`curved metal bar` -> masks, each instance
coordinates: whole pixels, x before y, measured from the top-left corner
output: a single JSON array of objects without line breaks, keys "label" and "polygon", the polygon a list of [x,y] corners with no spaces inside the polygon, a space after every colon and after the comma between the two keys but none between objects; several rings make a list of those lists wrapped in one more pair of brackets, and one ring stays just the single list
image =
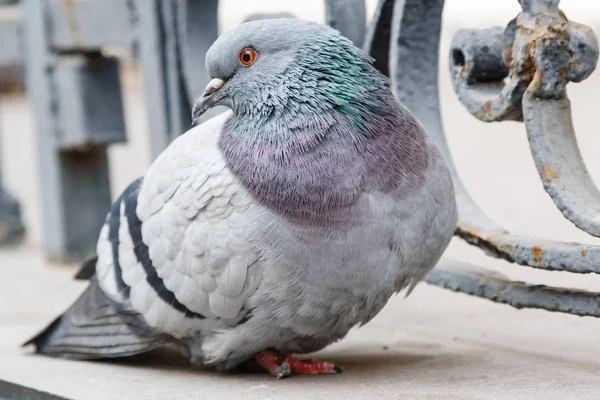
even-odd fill
[{"label": "curved metal bar", "polygon": [[[483,121],[520,120],[524,117],[534,160],[545,189],[563,215],[581,229],[594,236],[600,236],[600,192],[590,177],[577,145],[571,118],[570,104],[566,94],[566,84],[570,81],[580,81],[588,77],[596,67],[598,59],[598,42],[590,28],[580,24],[570,23],[558,8],[559,0],[521,0],[523,11],[501,34],[500,29],[459,31],[453,39],[450,67],[455,91],[461,101],[472,114]],[[510,67],[508,83],[502,82],[502,60]]]},{"label": "curved metal bar", "polygon": [[522,282],[512,281],[500,274],[451,259],[442,259],[438,265],[426,277],[426,282],[448,289],[473,295],[500,303],[504,303],[519,309],[524,308],[536,308],[556,312],[560,312],[583,316],[600,317],[600,293],[569,289],[548,287],[543,285],[532,285]]},{"label": "curved metal bar", "polygon": [[[598,57],[598,42],[589,29],[580,25],[576,27],[569,24],[565,17],[557,11],[553,14],[538,14],[528,18],[524,15],[521,22],[524,33],[530,37],[528,42],[535,70],[534,78],[523,98],[523,110],[533,158],[544,187],[560,211],[579,228],[595,236],[600,236],[600,192],[592,180],[580,153],[572,123],[570,102],[566,94],[566,84],[573,78],[580,80],[589,75],[595,68]],[[571,43],[572,36],[578,39],[576,44]]]},{"label": "curved metal bar", "polygon": [[365,0],[325,0],[326,20],[327,24],[340,31],[343,35],[351,40],[356,47],[361,47],[365,37],[366,23],[366,11]]},{"label": "curved metal bar", "polygon": [[[600,273],[600,247],[584,244],[562,242],[538,239],[512,233],[488,217],[471,198],[463,184],[454,165],[446,141],[441,119],[438,91],[438,53],[443,0],[406,0],[402,1],[380,0],[377,12],[369,29],[364,47],[376,60],[376,64],[381,71],[389,71],[393,81],[393,88],[398,99],[413,112],[425,126],[428,134],[436,143],[452,172],[459,211],[459,224],[456,234],[466,241],[481,248],[490,255],[523,265],[545,269],[583,273],[593,272]],[[375,32],[384,32],[384,37],[389,28],[389,39],[390,58],[384,57],[382,39],[376,38]]]},{"label": "curved metal bar", "polygon": [[555,271],[564,271],[576,273],[595,273],[600,274],[600,247],[595,245],[555,241],[531,237],[523,235],[516,235],[506,231],[498,234],[490,233],[490,230],[483,231],[472,226],[465,226],[464,222],[459,224],[457,235],[469,243],[479,247],[491,256],[534,268]]},{"label": "curved metal bar", "polygon": [[505,120],[522,121],[521,98],[529,83],[527,79],[520,76],[513,77],[505,84],[503,80],[509,75],[502,49],[503,38],[505,31],[501,26],[484,30],[460,30],[454,35],[451,45],[450,72],[454,89],[460,100],[470,113],[482,121],[489,122]]},{"label": "curved metal bar", "polygon": [[392,19],[395,0],[380,0],[377,5],[372,21],[367,30],[363,45],[363,51],[371,56],[374,60],[374,66],[382,73],[387,76],[390,76],[389,69],[390,43],[392,24]]},{"label": "curved metal bar", "polygon": [[181,52],[182,41],[178,38],[180,31],[182,8],[177,0],[166,0],[160,2],[160,11],[161,27],[163,34],[163,61],[166,86],[165,96],[168,113],[168,131],[169,139],[172,140],[187,131],[191,123],[190,110],[189,103],[186,94],[186,86],[183,78],[181,62],[182,50]]},{"label": "curved metal bar", "polygon": [[600,193],[591,178],[580,154],[572,124],[570,102],[566,97],[559,99],[548,99],[541,101],[533,92],[528,91],[525,95],[523,101],[523,106],[532,155],[545,189],[563,215],[581,229],[595,236],[600,236]]},{"label": "curved metal bar", "polygon": [[[536,67],[531,55],[536,46],[531,46],[536,41],[554,39],[559,39],[557,35],[562,36],[560,41],[553,42],[550,46],[562,46],[573,55],[573,60],[564,56],[554,70],[556,74],[564,74],[565,82],[569,81],[578,82],[588,77],[596,67],[598,56],[598,47],[596,37],[590,28],[580,24],[570,23],[558,9],[558,0],[528,0],[522,2],[524,10],[519,16],[511,21],[505,29],[498,27],[480,30],[466,29],[460,30],[454,35],[451,46],[450,69],[453,86],[459,98],[472,115],[485,122],[508,120],[522,121],[522,97],[532,81]],[[552,68],[547,58],[544,68],[548,74]],[[564,90],[564,84],[560,84],[559,91]],[[548,30],[551,23],[553,28]]]}]

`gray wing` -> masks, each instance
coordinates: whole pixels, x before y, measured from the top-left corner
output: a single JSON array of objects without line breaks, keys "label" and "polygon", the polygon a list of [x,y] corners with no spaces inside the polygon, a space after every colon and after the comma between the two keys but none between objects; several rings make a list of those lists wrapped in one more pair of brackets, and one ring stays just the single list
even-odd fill
[{"label": "gray wing", "polygon": [[170,341],[167,336],[153,333],[142,320],[137,313],[122,309],[106,297],[99,287],[96,279],[92,276],[90,285],[82,294],[71,307],[58,317],[47,327],[22,346],[35,345],[36,352],[54,356],[79,359],[88,359],[122,357],[142,353],[162,346]]},{"label": "gray wing", "polygon": [[80,358],[117,357],[146,351],[171,341],[212,329],[235,325],[246,315],[245,302],[256,289],[260,275],[258,255],[251,245],[249,237],[253,223],[249,215],[256,214],[249,197],[235,180],[225,164],[216,145],[219,130],[227,115],[216,117],[175,140],[154,163],[144,177],[134,181],[114,203],[99,236],[96,261],[88,260],[77,275],[81,279],[92,277],[92,285],[73,306],[30,342],[36,344],[39,352]]},{"label": "gray wing", "polygon": [[248,311],[245,307],[246,300],[254,293],[260,278],[259,251],[252,245],[253,231],[256,225],[253,218],[261,212],[227,167],[217,145],[218,136],[222,125],[229,114],[225,113],[196,127],[174,140],[150,167],[144,177],[134,182],[115,203],[100,233],[97,250],[98,257],[96,276],[103,292],[116,303],[127,303],[142,316],[145,322],[154,329],[179,338],[197,335],[202,332],[236,325]]},{"label": "gray wing", "polygon": [[[93,257],[85,261],[76,275],[74,279],[90,279],[90,285],[71,307],[53,321],[50,325],[23,345],[34,344],[38,353],[68,358],[83,359],[122,357],[142,353],[159,347],[173,340],[148,326],[142,315],[133,308],[129,300],[130,287],[122,281],[118,253],[115,252],[113,278],[118,289],[118,299],[108,297],[99,284],[98,277],[95,273],[98,257]],[[141,250],[144,245],[139,237],[141,226],[134,213],[137,198],[142,178],[133,181],[115,202],[108,213],[105,225],[109,230],[110,248],[118,248],[120,238],[117,233],[122,216],[130,222],[131,229],[128,233],[133,235],[133,240]],[[150,274],[149,279],[155,286],[159,295],[169,294],[160,280]],[[125,211],[122,205],[126,203],[130,205],[130,210]]]}]

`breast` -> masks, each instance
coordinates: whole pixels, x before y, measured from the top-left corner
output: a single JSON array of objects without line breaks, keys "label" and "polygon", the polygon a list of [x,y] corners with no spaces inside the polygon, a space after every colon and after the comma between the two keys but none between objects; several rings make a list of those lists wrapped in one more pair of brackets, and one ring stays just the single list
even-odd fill
[{"label": "breast", "polygon": [[269,257],[265,262],[263,277],[255,299],[269,304],[266,308],[279,310],[273,318],[279,318],[278,324],[301,335],[318,337],[323,332],[345,332],[357,323],[365,323],[380,311],[393,293],[415,284],[434,266],[449,243],[456,225],[456,210],[450,175],[434,149],[432,159],[417,190],[408,190],[401,185],[392,190],[374,190],[361,196],[353,213],[357,218],[353,226],[339,227],[308,226],[295,223],[273,212],[257,236]]},{"label": "breast", "polygon": [[277,325],[303,336],[318,336],[323,333],[345,332],[357,323],[368,318],[375,310],[379,310],[392,293],[393,277],[386,275],[390,265],[398,262],[389,245],[393,232],[393,225],[373,216],[361,219],[363,223],[349,228],[330,228],[296,225],[277,215],[271,215],[270,222],[260,225],[264,227],[257,237],[267,257],[263,257],[263,275],[257,293],[250,301],[250,307],[262,310],[277,310],[276,314],[268,317],[277,319]]}]

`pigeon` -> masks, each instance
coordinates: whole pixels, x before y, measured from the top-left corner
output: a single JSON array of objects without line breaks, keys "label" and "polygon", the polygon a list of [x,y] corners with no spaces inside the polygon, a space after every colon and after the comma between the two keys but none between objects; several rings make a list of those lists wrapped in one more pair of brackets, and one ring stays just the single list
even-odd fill
[{"label": "pigeon", "polygon": [[450,171],[420,122],[392,96],[390,80],[374,68],[372,59],[333,28],[318,23],[291,19],[267,19],[244,23],[218,37],[206,54],[206,64],[211,80],[191,111],[196,122],[211,107],[224,106],[230,109],[194,127],[174,140],[155,160],[144,175],[132,183],[112,205],[99,235],[96,258],[87,263],[79,277],[91,279],[88,288],[67,311],[26,344],[33,344],[38,354],[79,359],[125,357],[165,346],[176,346],[196,365],[223,372],[254,363],[280,379],[291,374],[334,374],[342,371],[336,364],[302,357],[344,338],[351,328],[370,322],[394,294],[406,289],[407,296],[440,259],[455,230],[458,219]]}]

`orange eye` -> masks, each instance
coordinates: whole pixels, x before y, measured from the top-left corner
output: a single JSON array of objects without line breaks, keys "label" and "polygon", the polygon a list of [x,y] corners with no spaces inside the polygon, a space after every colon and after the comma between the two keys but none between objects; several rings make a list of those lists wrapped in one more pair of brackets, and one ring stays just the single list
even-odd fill
[{"label": "orange eye", "polygon": [[239,60],[241,64],[245,66],[249,66],[253,64],[256,58],[256,53],[253,49],[249,48],[245,48],[240,52],[239,56]]}]

